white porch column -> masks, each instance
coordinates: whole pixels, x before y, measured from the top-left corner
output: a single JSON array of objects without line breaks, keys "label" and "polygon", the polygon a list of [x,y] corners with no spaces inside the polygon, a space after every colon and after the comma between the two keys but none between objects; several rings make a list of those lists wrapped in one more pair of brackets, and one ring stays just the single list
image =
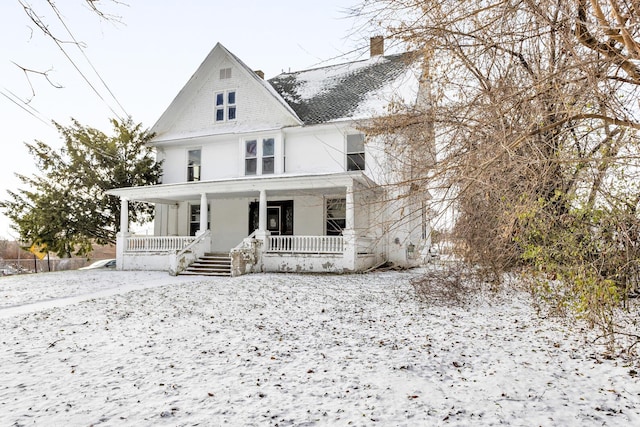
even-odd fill
[{"label": "white porch column", "polygon": [[123,235],[128,234],[128,208],[129,208],[128,204],[129,200],[126,198],[121,198],[121,204],[120,227],[120,231]]},{"label": "white porch column", "polygon": [[167,225],[168,229],[168,236],[178,236],[178,204],[173,204],[169,205]]},{"label": "white porch column", "polygon": [[206,193],[201,193],[200,210],[200,224],[199,233],[203,233],[208,230],[208,202]]},{"label": "white porch column", "polygon": [[350,185],[346,187],[345,209],[346,207],[345,218],[345,228],[342,233],[344,241],[343,267],[345,271],[356,271],[357,245],[357,239],[355,229],[355,207],[353,187],[354,186]]},{"label": "white porch column", "polygon": [[345,220],[346,224],[345,228],[348,230],[355,230],[355,206],[354,197],[353,186],[346,186],[346,216]]},{"label": "white porch column", "polygon": [[128,204],[129,200],[126,198],[121,198],[120,232],[116,235],[116,270],[123,270],[127,268],[125,264],[125,253],[127,245],[127,240],[129,235],[128,226]]},{"label": "white porch column", "polygon": [[259,203],[259,219],[258,228],[255,232],[255,239],[260,242],[257,248],[257,258],[255,266],[255,271],[264,271],[263,252],[268,249],[269,241],[269,237],[270,233],[267,229],[267,197],[266,190],[260,190]]},{"label": "white porch column", "polygon": [[262,232],[266,232],[267,228],[267,199],[266,190],[260,190],[259,203],[259,226],[258,230]]}]

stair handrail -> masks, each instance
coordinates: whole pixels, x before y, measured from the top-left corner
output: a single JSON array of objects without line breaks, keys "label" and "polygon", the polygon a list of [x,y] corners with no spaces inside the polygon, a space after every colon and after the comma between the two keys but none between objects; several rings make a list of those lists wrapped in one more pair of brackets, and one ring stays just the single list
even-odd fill
[{"label": "stair handrail", "polygon": [[261,242],[255,238],[257,230],[254,230],[229,252],[232,260],[232,276],[235,276],[245,274],[256,265],[258,257],[256,246]]},{"label": "stair handrail", "polygon": [[193,248],[194,247],[207,237],[209,237],[211,232],[209,231],[211,230],[206,230],[206,231],[195,238],[191,243],[175,253],[177,258]]},{"label": "stair handrail", "polygon": [[237,245],[233,248],[232,248],[230,252],[237,250],[243,249],[250,248],[247,244],[248,241],[255,238],[256,232],[258,230],[255,230],[246,237]]},{"label": "stair handrail", "polygon": [[191,251],[194,247],[200,243],[211,234],[210,230],[206,230],[206,231],[199,235],[189,244],[183,248],[179,250],[174,251],[172,258],[170,262],[169,271],[171,275],[178,275],[185,267],[182,259],[188,251]]}]

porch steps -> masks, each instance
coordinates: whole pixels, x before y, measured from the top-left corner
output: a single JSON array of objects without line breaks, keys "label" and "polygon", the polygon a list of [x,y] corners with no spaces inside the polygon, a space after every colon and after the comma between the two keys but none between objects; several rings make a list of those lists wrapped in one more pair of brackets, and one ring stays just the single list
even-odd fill
[{"label": "porch steps", "polygon": [[179,274],[182,275],[190,275],[213,276],[231,276],[231,259],[229,254],[221,253],[208,253],[201,257],[186,269]]}]

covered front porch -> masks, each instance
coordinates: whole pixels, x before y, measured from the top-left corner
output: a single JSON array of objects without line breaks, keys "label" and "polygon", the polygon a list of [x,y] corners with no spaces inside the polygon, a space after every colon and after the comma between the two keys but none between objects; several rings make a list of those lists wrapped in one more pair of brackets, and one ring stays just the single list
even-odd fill
[{"label": "covered front porch", "polygon": [[[228,254],[231,259],[231,274],[237,275],[255,272],[326,272],[339,273],[365,270],[383,261],[381,231],[371,226],[371,217],[377,215],[379,190],[375,184],[361,172],[349,172],[340,174],[252,177],[202,182],[195,182],[117,189],[108,192],[121,198],[121,229],[118,234],[117,251],[117,268],[123,270],[164,270],[178,275],[199,258],[208,253]],[[128,210],[130,201],[154,203],[156,207],[153,236],[136,236],[129,233]]]}]

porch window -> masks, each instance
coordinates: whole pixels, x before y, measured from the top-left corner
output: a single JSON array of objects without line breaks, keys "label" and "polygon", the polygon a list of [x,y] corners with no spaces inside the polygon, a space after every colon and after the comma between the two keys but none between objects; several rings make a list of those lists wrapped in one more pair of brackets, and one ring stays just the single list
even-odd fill
[{"label": "porch window", "polygon": [[365,170],[365,161],[364,138],[364,134],[360,133],[354,134],[347,135],[347,171]]},{"label": "porch window", "polygon": [[[195,236],[200,227],[200,216],[201,210],[199,204],[194,204],[190,206],[189,231],[189,236]],[[210,229],[210,224],[211,212],[210,205],[206,205],[208,206],[207,212],[208,212],[207,224],[207,228]]]},{"label": "porch window", "polygon": [[201,150],[189,150],[188,153],[187,177],[187,181],[201,181]]},{"label": "porch window", "polygon": [[249,140],[245,142],[245,175],[257,175],[257,140]]},{"label": "porch window", "polygon": [[231,121],[236,119],[236,91],[235,90],[231,91],[221,92],[216,93],[215,98],[215,118],[216,122],[226,121]]},{"label": "porch window", "polygon": [[333,198],[331,199],[326,199],[326,236],[332,236],[341,235],[343,230],[346,226],[346,198]]},{"label": "porch window", "polygon": [[263,141],[262,164],[262,174],[273,174],[275,164],[274,159],[274,138],[264,138]]}]

